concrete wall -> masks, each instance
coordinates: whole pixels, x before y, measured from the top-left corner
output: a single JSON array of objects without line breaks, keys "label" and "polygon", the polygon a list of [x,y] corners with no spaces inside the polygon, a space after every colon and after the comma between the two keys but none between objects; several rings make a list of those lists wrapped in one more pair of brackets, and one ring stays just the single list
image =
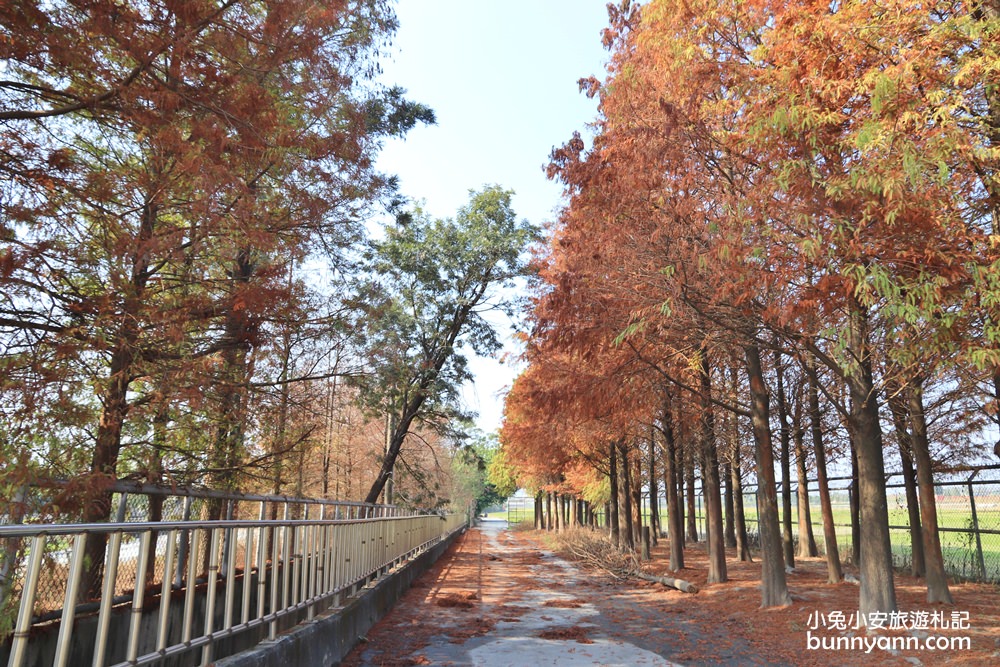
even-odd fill
[{"label": "concrete wall", "polygon": [[327,667],[340,662],[378,620],[385,616],[409,588],[413,581],[426,571],[442,555],[461,532],[459,531],[426,552],[390,576],[381,578],[348,600],[340,607],[332,610],[311,621],[303,622],[281,635],[274,641],[266,640],[250,650],[215,662],[216,667]]}]

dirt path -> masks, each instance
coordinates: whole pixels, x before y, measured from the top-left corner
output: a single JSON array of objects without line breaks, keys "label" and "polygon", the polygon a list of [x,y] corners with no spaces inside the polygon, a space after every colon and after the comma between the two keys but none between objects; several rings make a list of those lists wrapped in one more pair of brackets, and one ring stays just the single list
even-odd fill
[{"label": "dirt path", "polygon": [[[709,664],[720,665],[754,665],[752,647],[732,637],[725,627],[688,614],[671,613],[648,603],[645,587],[634,589],[584,572],[517,533],[507,531],[504,522],[489,522],[469,532],[415,585],[391,613],[368,634],[367,640],[346,659],[344,665],[475,665],[485,667],[508,665],[560,666]],[[756,664],[776,664],[761,659]]]}]

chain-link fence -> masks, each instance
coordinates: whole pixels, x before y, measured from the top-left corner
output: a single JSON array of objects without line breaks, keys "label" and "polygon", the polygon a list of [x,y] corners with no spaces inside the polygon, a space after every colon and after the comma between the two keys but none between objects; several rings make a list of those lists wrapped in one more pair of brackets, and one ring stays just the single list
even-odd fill
[{"label": "chain-link fence", "polygon": [[[943,469],[935,472],[935,499],[942,552],[948,574],[958,578],[979,581],[1000,582],[1000,465]],[[886,475],[891,544],[895,566],[909,568],[913,558],[909,508],[903,474],[897,472]],[[849,564],[854,558],[851,501],[853,490],[851,477],[834,477],[829,479],[832,509],[840,557]],[[822,554],[824,546],[820,502],[815,478],[807,481],[809,522],[818,551]],[[749,481],[743,484],[744,514],[751,546],[759,547],[759,537],[755,482]],[[534,520],[534,499],[529,497],[512,497],[507,502],[507,519],[510,524]],[[791,505],[791,534],[796,546],[803,537],[799,533],[798,481],[790,483]],[[700,540],[705,538],[705,513],[701,487],[696,483],[694,499],[695,526]],[[642,515],[644,525],[649,525],[650,513],[649,493],[647,488],[642,495]],[[661,531],[666,527],[666,500],[661,494],[658,500]],[[605,526],[602,508],[595,508],[598,525]],[[680,498],[687,516],[688,510],[686,495]]]},{"label": "chain-link fence", "polygon": [[512,525],[523,522],[534,522],[535,514],[534,498],[530,497],[515,496],[508,499],[506,503],[507,515],[507,522]]},{"label": "chain-link fence", "polygon": [[[958,578],[979,581],[1000,582],[1000,466],[993,465],[939,470],[935,472],[935,499],[942,552],[948,574]],[[909,568],[913,560],[909,506],[902,472],[886,474],[891,544],[895,566]],[[851,477],[834,477],[829,479],[831,502],[840,556],[845,562],[852,562],[854,553],[851,499],[853,489]],[[823,534],[820,502],[815,478],[807,481],[809,522],[819,553],[823,553]],[[756,483],[748,482],[743,485],[744,513],[751,545],[759,545],[756,493]],[[800,539],[798,495],[798,482],[794,479],[790,485],[791,503],[791,534],[797,548]],[[701,487],[696,485],[695,516],[699,540],[705,537],[705,514]],[[666,527],[666,505],[664,497],[659,497],[660,525]],[[643,493],[643,521],[648,524],[650,514],[648,493]],[[781,485],[779,480],[779,519],[781,512]]]}]

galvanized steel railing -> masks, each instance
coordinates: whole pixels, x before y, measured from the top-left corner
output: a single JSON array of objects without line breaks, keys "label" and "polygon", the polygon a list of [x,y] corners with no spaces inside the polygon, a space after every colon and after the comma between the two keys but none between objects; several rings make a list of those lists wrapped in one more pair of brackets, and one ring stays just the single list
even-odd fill
[{"label": "galvanized steel railing", "polygon": [[[265,520],[262,501],[259,520],[183,521],[48,525],[0,525],[0,545],[5,545],[8,601],[19,601],[7,667],[23,667],[37,626],[52,601],[39,599],[40,582],[48,578],[46,595],[52,597],[52,580],[59,582],[61,601],[53,665],[81,664],[81,654],[69,657],[75,617],[83,613],[98,615],[91,665],[148,665],[199,649],[201,665],[211,662],[217,642],[255,629],[273,639],[279,630],[339,604],[343,596],[443,539],[467,523],[464,515],[427,515],[393,516],[394,507],[350,506],[347,510],[322,508],[319,518]],[[98,603],[78,605],[87,539],[106,539],[102,594]],[[113,617],[120,617],[131,609],[126,646],[109,646],[108,638]],[[155,632],[140,629],[150,627],[149,614],[156,614]]]}]

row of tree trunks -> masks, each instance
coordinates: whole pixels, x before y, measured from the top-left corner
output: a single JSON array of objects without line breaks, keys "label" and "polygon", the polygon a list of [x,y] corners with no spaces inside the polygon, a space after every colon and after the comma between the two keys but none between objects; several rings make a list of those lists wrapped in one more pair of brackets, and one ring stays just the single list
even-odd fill
[{"label": "row of tree trunks", "polygon": [[596,515],[590,503],[567,494],[555,492],[538,491],[534,499],[535,516],[534,520],[535,528],[539,530],[550,530],[558,532],[564,531],[572,527],[596,527]]},{"label": "row of tree trunks", "polygon": [[[649,478],[651,534],[659,533],[658,469],[661,465],[667,517],[665,531],[669,546],[670,570],[684,569],[684,540],[697,540],[694,472],[700,470],[705,508],[710,582],[726,581],[725,547],[735,547],[740,558],[750,560],[743,501],[739,421],[729,414],[720,427],[730,443],[721,467],[715,440],[717,434],[712,397],[712,374],[707,348],[702,348],[698,428],[679,441],[673,394],[665,388],[659,431],[663,446],[657,458],[657,436],[652,437],[647,451],[622,439],[609,443],[609,465],[612,499],[608,506],[608,529],[619,548],[634,550],[643,536],[640,484],[643,461]],[[819,551],[813,531],[809,494],[809,458],[814,458],[829,582],[837,583],[843,579],[830,493],[816,362],[811,358],[799,358],[804,373],[790,386],[786,385],[780,355],[775,354],[778,420],[787,461],[779,460],[784,475],[780,482],[774,478],[774,455],[769,408],[770,399],[758,345],[744,345],[758,486],[758,506],[761,546],[763,607],[790,604],[785,566],[793,566],[794,557],[815,557]],[[858,371],[843,380],[850,400],[845,410],[854,471],[851,494],[854,561],[862,571],[861,614],[895,608],[884,482],[884,465],[878,403],[867,344],[866,315],[860,308],[853,312],[851,346],[857,351]],[[912,377],[886,395],[900,449],[912,529],[914,573],[926,576],[929,602],[950,602],[935,514],[935,497],[920,377]],[[794,459],[796,471],[799,540],[797,554],[790,536],[791,463]]]}]

